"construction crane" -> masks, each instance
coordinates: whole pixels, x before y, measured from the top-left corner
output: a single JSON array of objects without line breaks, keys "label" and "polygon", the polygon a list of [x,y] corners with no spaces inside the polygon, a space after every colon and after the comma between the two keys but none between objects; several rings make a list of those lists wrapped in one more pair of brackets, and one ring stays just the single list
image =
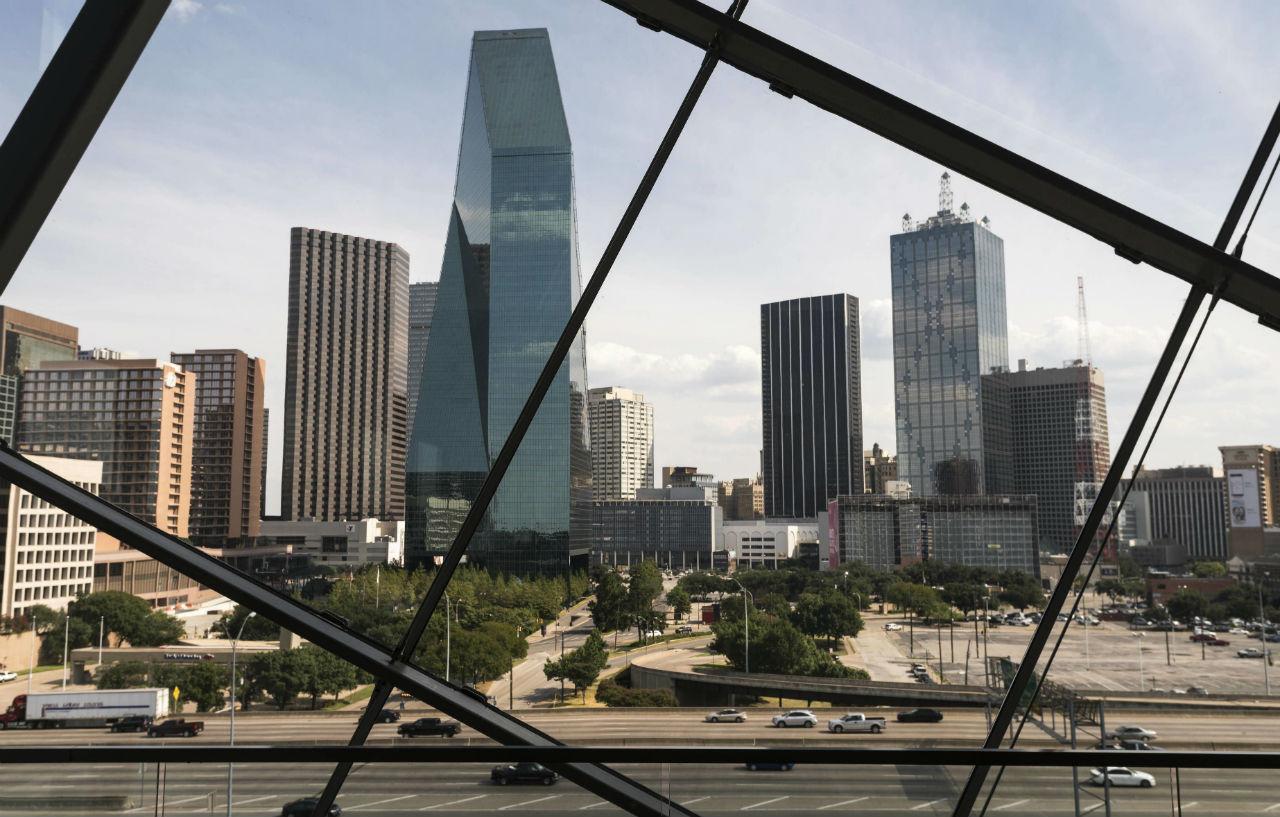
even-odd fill
[{"label": "construction crane", "polygon": [[1092,365],[1087,313],[1083,276],[1077,276],[1077,310],[1078,332],[1077,357],[1079,364],[1088,367]]}]

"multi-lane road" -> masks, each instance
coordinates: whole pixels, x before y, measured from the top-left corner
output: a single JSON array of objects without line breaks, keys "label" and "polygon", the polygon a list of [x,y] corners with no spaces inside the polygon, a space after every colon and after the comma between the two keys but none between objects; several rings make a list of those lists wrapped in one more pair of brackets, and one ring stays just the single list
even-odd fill
[{"label": "multi-lane road", "polygon": [[[935,767],[798,766],[790,772],[751,772],[739,766],[664,764],[659,754],[652,763],[619,768],[697,812],[830,812],[859,815],[946,814],[963,782],[966,769]],[[779,730],[766,725],[774,709],[751,709],[746,724],[706,724],[701,710],[598,710],[517,712],[535,725],[570,744],[709,743],[740,745],[847,745],[852,746],[975,745],[986,731],[984,713],[952,709],[941,724],[891,724],[884,735],[829,735],[818,729]],[[563,780],[554,786],[498,787],[488,781],[489,768],[472,764],[422,765],[377,764],[357,767],[339,800],[347,813],[387,815],[528,811],[561,814],[583,811],[616,812],[611,805]],[[167,764],[158,780],[163,809],[156,809],[157,771],[153,765],[0,766],[0,799],[26,796],[56,798],[86,793],[128,796],[133,814],[225,813],[226,766]],[[1255,748],[1274,744],[1280,734],[1275,717],[1221,715],[1153,714],[1118,717],[1117,722],[1135,722],[1159,732],[1159,744],[1174,747]],[[1180,775],[1183,813],[1275,815],[1280,809],[1280,786],[1265,772],[1188,770]],[[320,790],[328,773],[327,765],[237,765],[233,801],[235,815],[275,815],[286,800]],[[1010,769],[993,800],[990,814],[1004,816],[1075,812],[1070,770],[1061,769]],[[260,714],[237,718],[237,744],[330,743],[345,741],[355,723],[352,714]],[[0,746],[155,743],[140,735],[119,735],[95,730],[0,731]],[[1168,771],[1152,770],[1158,779],[1155,789],[1115,792],[1112,812],[1122,815],[1170,814],[1171,788]],[[206,717],[207,732],[183,745],[226,742],[227,718]],[[371,742],[384,744],[396,741],[394,725],[379,725]],[[1029,749],[1053,746],[1038,729],[1027,732]],[[1098,804],[1096,787],[1083,786],[1081,811]],[[453,742],[489,742],[466,729]],[[1142,765],[1137,753],[1118,753],[1117,761]],[[409,709],[406,718],[427,713]]]}]

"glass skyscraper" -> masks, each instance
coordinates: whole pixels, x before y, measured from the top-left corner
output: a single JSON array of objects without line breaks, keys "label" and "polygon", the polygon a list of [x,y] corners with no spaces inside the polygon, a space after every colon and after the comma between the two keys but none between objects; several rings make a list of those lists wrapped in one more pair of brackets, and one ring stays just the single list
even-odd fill
[{"label": "glass skyscraper", "polygon": [[862,410],[861,406],[858,300],[850,294],[832,294],[761,305],[763,467],[764,515],[769,518],[812,518],[838,495],[863,493]]},{"label": "glass skyscraper", "polygon": [[[455,191],[430,338],[421,379],[408,464],[407,560],[414,565],[446,551],[566,322],[580,292],[571,145],[548,34],[544,29],[476,32],[473,39]],[[511,573],[562,572],[571,551],[586,550],[590,527],[591,462],[587,435],[585,341],[579,334],[569,358],[557,376],[467,553],[470,562]]]},{"label": "glass skyscraper", "polygon": [[981,375],[1008,368],[1008,354],[1003,241],[988,228],[986,218],[975,224],[966,205],[954,212],[948,174],[943,174],[939,213],[917,224],[904,215],[903,232],[890,237],[898,477],[908,481],[917,495],[1006,493],[1013,489],[1008,430],[993,422],[996,412],[985,412]]}]

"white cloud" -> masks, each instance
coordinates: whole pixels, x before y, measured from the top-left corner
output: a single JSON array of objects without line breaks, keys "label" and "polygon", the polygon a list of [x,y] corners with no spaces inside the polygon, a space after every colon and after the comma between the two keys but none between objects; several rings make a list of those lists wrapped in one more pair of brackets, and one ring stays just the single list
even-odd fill
[{"label": "white cloud", "polygon": [[178,20],[185,22],[192,19],[203,10],[203,3],[198,0],[173,0],[170,7]]}]

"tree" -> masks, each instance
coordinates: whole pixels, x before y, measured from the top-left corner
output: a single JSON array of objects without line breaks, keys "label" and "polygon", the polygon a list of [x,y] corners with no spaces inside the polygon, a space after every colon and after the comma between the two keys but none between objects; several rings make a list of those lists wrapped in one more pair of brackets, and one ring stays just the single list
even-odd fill
[{"label": "tree", "polygon": [[54,610],[45,604],[36,604],[26,609],[26,613],[34,623],[36,632],[41,635],[47,634],[54,629],[62,626],[64,613]]},{"label": "tree", "polygon": [[1199,561],[1192,564],[1192,574],[1201,578],[1216,578],[1225,577],[1228,572],[1225,564],[1217,561]]},{"label": "tree", "polygon": [[296,661],[290,661],[288,656],[296,650],[277,650],[254,655],[246,663],[244,682],[245,691],[241,698],[247,704],[258,691],[268,696],[278,709],[284,710],[293,702],[303,689],[302,679],[297,672]]},{"label": "tree", "polygon": [[622,628],[626,622],[627,589],[621,577],[616,571],[610,570],[604,574],[596,585],[595,598],[589,605],[593,620],[597,628],[604,630],[617,630]]},{"label": "tree", "polygon": [[691,612],[692,607],[689,593],[678,585],[667,592],[666,597],[667,604],[671,607],[675,620],[680,621]]},{"label": "tree", "polygon": [[1176,592],[1168,601],[1166,606],[1170,615],[1179,620],[1188,621],[1198,616],[1203,616],[1207,613],[1209,604],[1208,599],[1196,590],[1185,588]]},{"label": "tree", "polygon": [[100,668],[97,672],[95,682],[98,689],[122,689],[146,687],[150,684],[150,667],[147,663],[140,661],[124,661]]},{"label": "tree", "polygon": [[984,601],[987,597],[987,591],[983,584],[972,582],[957,582],[944,585],[942,596],[943,600],[962,612],[968,614],[982,608]]},{"label": "tree", "polygon": [[1094,584],[1094,589],[1095,593],[1106,595],[1111,599],[1112,603],[1116,602],[1120,596],[1126,595],[1124,582],[1118,579],[1108,578],[1100,579]]},{"label": "tree", "polygon": [[232,640],[240,635],[242,625],[244,628],[242,638],[248,640],[261,641],[276,640],[279,635],[279,626],[260,615],[248,618],[251,612],[249,608],[237,604],[230,612],[223,613],[219,620],[213,623],[210,629],[211,634]]},{"label": "tree", "polygon": [[641,640],[645,637],[645,632],[652,629],[662,629],[656,623],[653,613],[653,603],[662,591],[662,575],[655,561],[643,560],[631,568],[627,588],[627,609]]},{"label": "tree", "polygon": [[177,642],[185,636],[185,626],[180,620],[159,610],[152,612],[140,622],[136,630],[126,638],[132,646],[160,646]]},{"label": "tree", "polygon": [[225,693],[229,679],[229,667],[210,661],[203,661],[198,663],[182,667],[181,681],[177,685],[180,690],[180,699],[193,702],[199,712],[210,712],[221,708],[225,702]]},{"label": "tree", "polygon": [[1143,570],[1132,557],[1126,554],[1121,554],[1118,558],[1117,563],[1120,574],[1122,578],[1140,578],[1143,574]]},{"label": "tree", "polygon": [[593,630],[584,644],[560,658],[545,663],[543,669],[548,680],[556,680],[567,681],[574,686],[575,694],[581,693],[585,697],[585,692],[598,678],[600,673],[608,664],[608,655],[602,638],[597,630]]},{"label": "tree", "polygon": [[60,614],[58,622],[45,636],[40,648],[41,660],[46,663],[61,663],[63,659],[64,634],[68,636],[68,651],[92,644],[97,635],[97,626],[91,627],[83,621],[73,616],[68,622],[66,614]]},{"label": "tree", "polygon": [[122,591],[101,591],[88,594],[71,603],[68,608],[72,616],[90,625],[96,634],[101,619],[106,631],[114,634],[133,645],[133,637],[145,627],[144,623],[152,613],[152,608],[146,600]]},{"label": "tree", "polygon": [[998,596],[1001,601],[1020,610],[1024,610],[1029,607],[1038,607],[1044,604],[1044,593],[1039,583],[1032,577],[1027,574],[1018,573],[1012,576],[1006,576]]},{"label": "tree", "polygon": [[841,593],[832,588],[821,594],[807,593],[801,595],[791,616],[791,620],[801,632],[814,637],[821,636],[834,641],[846,635],[856,636],[861,630],[863,626],[862,618],[853,601]]},{"label": "tree", "polygon": [[1222,614],[1214,616],[1215,620],[1219,618],[1238,618],[1250,620],[1258,616],[1258,598],[1255,591],[1238,584],[1224,589],[1215,596],[1215,603],[1222,606]]}]

